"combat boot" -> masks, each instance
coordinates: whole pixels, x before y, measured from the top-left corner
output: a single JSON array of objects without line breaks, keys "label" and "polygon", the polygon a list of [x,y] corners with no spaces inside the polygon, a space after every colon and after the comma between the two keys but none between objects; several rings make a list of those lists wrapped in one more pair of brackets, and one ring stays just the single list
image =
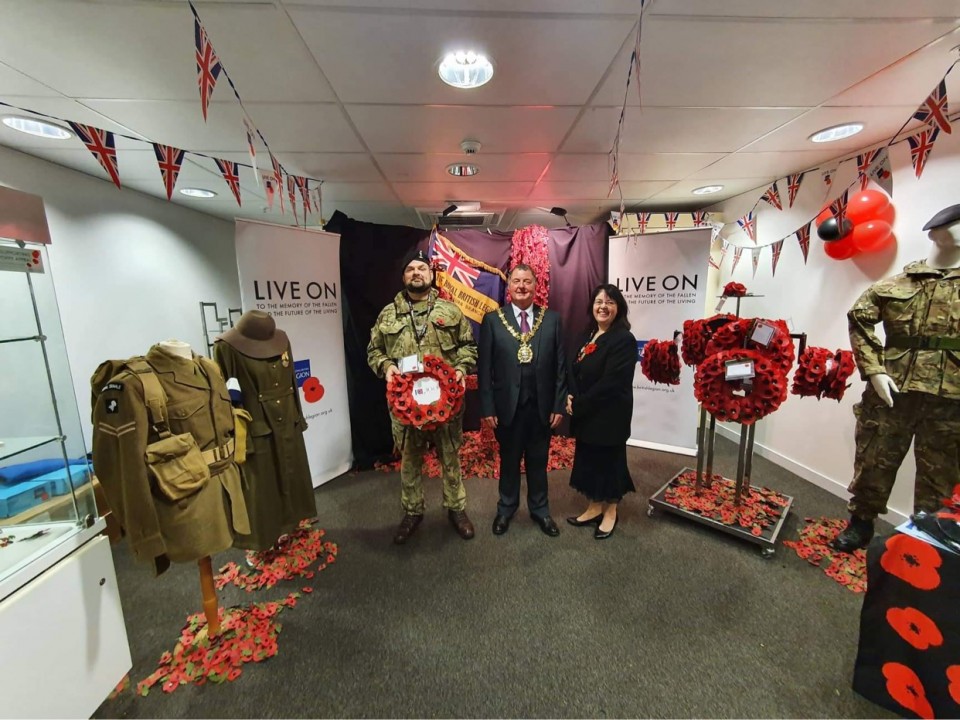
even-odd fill
[{"label": "combat boot", "polygon": [[867,520],[851,515],[846,527],[830,544],[833,549],[841,552],[852,553],[867,546],[874,535],[874,525],[873,520]]},{"label": "combat boot", "polygon": [[423,514],[413,514],[407,513],[398,527],[393,539],[394,544],[404,544],[416,530],[423,518]]},{"label": "combat boot", "polygon": [[462,539],[468,540],[473,538],[475,534],[475,530],[465,511],[448,510],[448,519]]}]

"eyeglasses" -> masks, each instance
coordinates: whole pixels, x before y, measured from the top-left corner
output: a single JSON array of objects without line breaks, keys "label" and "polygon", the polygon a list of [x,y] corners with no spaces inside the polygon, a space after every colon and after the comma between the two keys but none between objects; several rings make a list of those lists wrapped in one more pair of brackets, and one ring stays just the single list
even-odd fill
[{"label": "eyeglasses", "polygon": [[594,307],[612,306],[616,306],[616,302],[611,300],[606,301],[602,300],[596,300],[594,303]]}]

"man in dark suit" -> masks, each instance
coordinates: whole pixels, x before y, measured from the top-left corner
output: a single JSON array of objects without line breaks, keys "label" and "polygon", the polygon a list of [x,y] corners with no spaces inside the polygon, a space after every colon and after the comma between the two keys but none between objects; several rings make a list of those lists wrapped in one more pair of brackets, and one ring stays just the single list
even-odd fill
[{"label": "man in dark suit", "polygon": [[500,449],[499,499],[492,532],[497,535],[505,533],[519,505],[521,458],[525,461],[527,480],[527,504],[531,517],[548,536],[559,536],[559,529],[549,514],[548,498],[547,465],[551,433],[561,423],[566,397],[566,363],[563,349],[560,317],[556,312],[534,305],[537,279],[531,267],[519,263],[507,277],[512,303],[485,315],[480,329],[478,376],[482,422],[494,430]]}]

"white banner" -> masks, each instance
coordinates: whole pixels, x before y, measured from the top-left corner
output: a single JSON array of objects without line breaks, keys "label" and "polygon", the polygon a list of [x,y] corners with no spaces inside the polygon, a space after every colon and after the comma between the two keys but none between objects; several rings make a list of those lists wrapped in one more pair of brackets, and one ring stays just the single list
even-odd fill
[{"label": "white banner", "polygon": [[[621,290],[629,307],[629,319],[632,331],[638,342],[638,356],[646,342],[652,339],[672,340],[675,332],[682,331],[684,320],[704,318],[711,231],[710,227],[637,236],[611,237],[609,243],[609,281]],[[690,455],[696,454],[696,431],[698,419],[698,406],[693,391],[694,369],[681,364],[680,384],[675,386],[650,383],[643,375],[638,362],[634,379],[634,404],[630,445]]]},{"label": "white banner", "polygon": [[340,235],[320,231],[237,220],[235,238],[243,311],[255,309],[269,312],[290,339],[303,412],[308,425],[304,436],[314,488],[351,469],[353,463],[343,340],[339,255]]}]

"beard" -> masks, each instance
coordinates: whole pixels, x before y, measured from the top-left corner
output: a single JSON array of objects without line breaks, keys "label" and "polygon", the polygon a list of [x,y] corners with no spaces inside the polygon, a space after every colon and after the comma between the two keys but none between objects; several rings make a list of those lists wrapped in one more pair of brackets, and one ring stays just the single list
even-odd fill
[{"label": "beard", "polygon": [[405,290],[409,293],[420,294],[428,292],[431,286],[429,281],[422,279],[414,279],[404,284]]}]

